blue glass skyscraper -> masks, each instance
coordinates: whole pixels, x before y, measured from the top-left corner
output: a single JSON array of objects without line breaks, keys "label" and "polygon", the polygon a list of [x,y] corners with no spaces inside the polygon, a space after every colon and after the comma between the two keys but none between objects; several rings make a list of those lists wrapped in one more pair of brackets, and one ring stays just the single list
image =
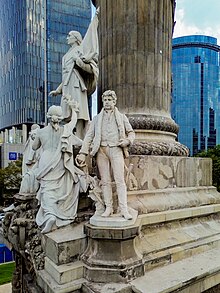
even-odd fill
[{"label": "blue glass skyscraper", "polygon": [[59,104],[61,97],[49,97],[48,93],[59,85],[61,81],[61,63],[62,57],[68,49],[66,42],[66,37],[69,31],[74,30],[78,30],[84,35],[90,22],[91,16],[91,7],[90,0],[10,0],[0,0],[0,97],[0,131],[9,128],[14,125],[18,131],[22,124],[30,125],[34,123],[43,124],[45,121],[45,109],[52,104]]},{"label": "blue glass skyscraper", "polygon": [[217,45],[217,39],[212,37],[200,35],[193,35],[173,39],[172,68],[172,104],[171,108],[172,117],[180,127],[178,138],[179,142],[187,146],[190,150],[191,155],[195,154],[203,150],[214,147],[216,144],[220,144],[220,111],[219,107],[220,99],[220,62],[219,58],[220,46]]}]

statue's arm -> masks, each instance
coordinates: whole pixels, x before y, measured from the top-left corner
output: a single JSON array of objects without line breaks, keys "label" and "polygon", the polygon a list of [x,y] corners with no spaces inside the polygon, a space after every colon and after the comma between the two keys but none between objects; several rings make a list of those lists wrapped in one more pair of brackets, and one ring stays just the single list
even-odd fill
[{"label": "statue's arm", "polygon": [[126,132],[127,138],[130,142],[130,144],[132,144],[135,138],[135,133],[127,117],[124,114],[124,120],[123,118],[124,122],[125,132]]},{"label": "statue's arm", "polygon": [[61,94],[62,94],[62,82],[57,88],[57,89],[50,92],[49,95],[51,96],[55,96]]},{"label": "statue's arm", "polygon": [[92,74],[93,72],[91,65],[89,63],[85,63],[80,57],[78,59],[77,57],[76,64],[78,67],[79,67],[83,70],[87,72]]},{"label": "statue's arm", "polygon": [[81,154],[89,155],[89,151],[90,147],[95,135],[95,123],[94,119],[93,119],[86,134],[82,144],[82,146],[79,152]]}]

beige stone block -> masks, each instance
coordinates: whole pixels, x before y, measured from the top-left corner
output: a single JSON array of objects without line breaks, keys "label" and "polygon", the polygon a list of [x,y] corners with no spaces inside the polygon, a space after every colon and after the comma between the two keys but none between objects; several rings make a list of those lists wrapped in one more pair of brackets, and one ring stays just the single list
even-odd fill
[{"label": "beige stone block", "polygon": [[215,204],[217,205],[213,205],[214,211],[215,212],[220,212],[220,204]]},{"label": "beige stone block", "polygon": [[214,275],[209,277],[209,278],[204,279],[201,286],[201,292],[202,292],[211,288],[219,284],[220,284],[220,273],[218,273]]},{"label": "beige stone block", "polygon": [[86,282],[86,280],[85,279],[81,279],[69,282],[69,283],[62,284],[58,284],[47,272],[48,271],[42,270],[41,271],[37,271],[36,278],[37,276],[37,283],[39,287],[43,289],[43,292],[50,293],[70,293],[80,291],[82,287],[82,284]]},{"label": "beige stone block", "polygon": [[140,215],[139,217],[141,220],[141,225],[147,225],[151,224],[160,223],[165,221],[165,213],[163,212],[157,212],[159,213],[155,213]]},{"label": "beige stone block", "polygon": [[57,265],[53,263],[50,259],[46,257],[45,260],[45,269],[58,284],[63,284],[79,279],[83,278],[83,264],[81,261],[77,261],[73,263],[65,264],[57,266]]},{"label": "beige stone block", "polygon": [[86,237],[84,233],[84,223],[76,225],[69,225],[63,228],[59,229],[47,234],[44,236],[45,248],[45,253],[47,257],[51,259],[54,263],[58,265],[70,262],[77,259],[81,254],[85,251],[87,243]]},{"label": "beige stone block", "polygon": [[178,210],[166,211],[165,217],[166,221],[169,221],[177,219],[182,219],[187,218],[192,216],[192,212],[190,208],[185,208],[187,209]]},{"label": "beige stone block", "polygon": [[193,286],[189,286],[189,287],[182,290],[178,291],[178,293],[199,293],[203,292],[201,290],[201,283],[199,282],[196,284],[191,285]]},{"label": "beige stone block", "polygon": [[187,251],[182,248],[176,248],[171,250],[170,249],[171,258],[171,262],[175,262],[183,259],[187,257]]}]

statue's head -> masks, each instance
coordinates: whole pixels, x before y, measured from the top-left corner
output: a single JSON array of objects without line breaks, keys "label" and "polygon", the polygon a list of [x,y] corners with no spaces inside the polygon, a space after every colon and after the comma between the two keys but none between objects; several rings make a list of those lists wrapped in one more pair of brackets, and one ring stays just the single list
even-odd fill
[{"label": "statue's head", "polygon": [[117,97],[115,92],[112,90],[108,90],[106,91],[102,94],[102,98],[103,106],[105,110],[113,110],[115,106],[117,101]]},{"label": "statue's head", "polygon": [[70,31],[67,37],[67,43],[70,45],[75,44],[80,45],[82,41],[82,37],[80,33],[81,32],[75,31]]},{"label": "statue's head", "polygon": [[50,123],[55,130],[57,130],[59,127],[59,123],[63,120],[63,116],[62,109],[60,106],[56,106],[55,105],[51,106],[48,110],[47,115],[48,120],[49,118]]},{"label": "statue's head", "polygon": [[33,124],[31,127],[31,130],[29,134],[30,134],[30,137],[33,141],[35,139],[37,132],[40,128],[41,127],[37,124]]}]

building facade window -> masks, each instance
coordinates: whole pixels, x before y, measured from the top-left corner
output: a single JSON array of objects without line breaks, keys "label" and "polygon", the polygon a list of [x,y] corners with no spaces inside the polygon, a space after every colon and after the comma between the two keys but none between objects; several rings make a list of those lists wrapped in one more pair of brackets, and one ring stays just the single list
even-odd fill
[{"label": "building facade window", "polygon": [[48,93],[59,85],[62,79],[61,73],[62,57],[70,47],[66,43],[66,36],[70,30],[79,30],[84,37],[91,19],[91,5],[90,0],[24,0],[14,1],[2,0],[0,12],[0,33],[1,37],[0,48],[0,87],[1,91],[0,100],[0,131],[15,125],[39,123],[37,124],[44,125],[45,109],[54,104],[60,104],[60,97],[49,97]]},{"label": "building facade window", "polygon": [[173,39],[172,68],[172,100],[171,109],[172,117],[180,127],[178,138],[179,142],[187,146],[190,150],[190,154],[193,155],[201,151],[211,148],[220,143],[220,117],[219,113],[220,91],[220,62],[219,58],[220,48],[217,44],[217,39],[212,37],[200,35],[193,35]]}]

